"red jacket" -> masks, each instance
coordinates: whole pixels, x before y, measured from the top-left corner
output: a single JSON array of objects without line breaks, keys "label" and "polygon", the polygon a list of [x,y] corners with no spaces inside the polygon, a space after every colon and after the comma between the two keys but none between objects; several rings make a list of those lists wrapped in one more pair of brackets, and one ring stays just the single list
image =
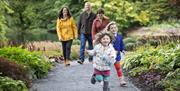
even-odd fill
[{"label": "red jacket", "polygon": [[104,18],[103,16],[102,23],[98,18],[97,16],[96,18],[93,22],[92,29],[92,37],[94,40],[95,35],[104,29],[109,22],[109,18],[105,16]]}]

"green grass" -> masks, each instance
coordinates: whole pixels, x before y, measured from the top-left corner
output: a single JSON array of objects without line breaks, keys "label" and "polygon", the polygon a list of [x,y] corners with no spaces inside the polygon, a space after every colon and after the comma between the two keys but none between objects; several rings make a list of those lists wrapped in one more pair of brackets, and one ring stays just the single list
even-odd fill
[{"label": "green grass", "polygon": [[170,19],[167,21],[163,21],[160,23],[157,22],[150,26],[152,31],[153,29],[155,31],[160,29],[161,30],[174,29],[180,28],[180,20],[176,19]]}]

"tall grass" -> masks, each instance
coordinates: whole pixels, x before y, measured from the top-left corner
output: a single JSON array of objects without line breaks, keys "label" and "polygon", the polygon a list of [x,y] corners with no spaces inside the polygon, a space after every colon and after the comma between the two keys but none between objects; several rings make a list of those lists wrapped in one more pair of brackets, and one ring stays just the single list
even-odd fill
[{"label": "tall grass", "polygon": [[[39,51],[45,55],[45,56],[49,57],[54,56],[58,57],[63,56],[63,54],[61,42],[44,41],[33,41],[35,42],[31,42],[27,43],[26,48],[31,51]],[[79,58],[79,46],[80,42],[78,41],[73,41],[73,44],[71,48],[71,53],[70,58],[73,60],[75,60]]]},{"label": "tall grass", "polygon": [[163,30],[179,30],[180,32],[180,20],[178,19],[170,19],[167,21],[163,21],[160,23],[157,22],[150,26],[152,28],[150,29],[154,31]]},{"label": "tall grass", "polygon": [[60,42],[44,41],[33,41],[35,42],[31,42],[27,43],[26,48],[27,48],[31,51],[37,50],[40,51],[40,50],[45,51],[56,51],[61,49],[61,45]]}]

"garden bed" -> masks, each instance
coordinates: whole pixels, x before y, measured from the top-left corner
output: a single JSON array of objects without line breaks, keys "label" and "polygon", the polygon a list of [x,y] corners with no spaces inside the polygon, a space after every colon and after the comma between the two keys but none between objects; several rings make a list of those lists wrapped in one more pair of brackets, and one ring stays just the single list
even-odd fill
[{"label": "garden bed", "polygon": [[180,45],[179,45],[175,43],[170,43],[172,44],[160,45],[156,47],[148,46],[141,47],[134,51],[134,54],[133,54],[126,56],[126,59],[125,59],[123,68],[128,69],[128,75],[131,76],[131,79],[135,85],[144,91],[179,91],[180,89],[179,87],[180,83]]}]

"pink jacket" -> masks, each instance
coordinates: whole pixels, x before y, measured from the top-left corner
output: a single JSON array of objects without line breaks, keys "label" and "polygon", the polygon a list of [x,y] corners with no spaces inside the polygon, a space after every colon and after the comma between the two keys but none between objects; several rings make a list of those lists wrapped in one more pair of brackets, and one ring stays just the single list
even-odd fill
[{"label": "pink jacket", "polygon": [[93,22],[92,29],[92,38],[95,39],[95,35],[104,29],[109,22],[109,18],[105,16],[106,17],[103,17],[102,23],[98,18],[97,16],[96,18]]}]

